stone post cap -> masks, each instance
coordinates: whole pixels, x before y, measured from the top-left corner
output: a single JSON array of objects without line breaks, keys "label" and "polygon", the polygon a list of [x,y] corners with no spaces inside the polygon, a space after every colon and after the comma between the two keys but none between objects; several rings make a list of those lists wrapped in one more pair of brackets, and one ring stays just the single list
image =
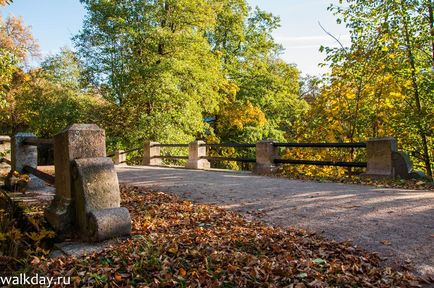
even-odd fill
[{"label": "stone post cap", "polygon": [[36,137],[36,135],[32,133],[28,132],[20,132],[14,135],[15,139],[16,138],[20,137],[18,138],[31,137]]},{"label": "stone post cap", "polygon": [[11,137],[7,136],[0,136],[0,142],[10,142],[11,141]]},{"label": "stone post cap", "polygon": [[147,140],[145,140],[144,143],[145,145],[149,145],[152,146],[160,144],[160,142],[153,141]]}]

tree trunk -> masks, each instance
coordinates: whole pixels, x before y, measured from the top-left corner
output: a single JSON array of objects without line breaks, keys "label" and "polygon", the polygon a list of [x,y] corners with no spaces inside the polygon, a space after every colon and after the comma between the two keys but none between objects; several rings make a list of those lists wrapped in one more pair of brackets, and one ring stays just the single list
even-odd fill
[{"label": "tree trunk", "polygon": [[[422,115],[422,109],[420,100],[419,89],[417,81],[416,68],[414,57],[411,45],[410,36],[408,28],[408,20],[406,14],[405,16],[406,11],[403,3],[401,5],[403,16],[403,24],[406,49],[407,49],[407,55],[411,70],[411,79],[413,88],[413,92],[416,105],[416,111],[417,115]],[[422,127],[420,122],[417,121],[416,124],[419,131],[419,135],[421,139],[423,152],[424,162],[427,175],[431,178],[433,177],[431,166],[430,158],[429,154],[428,143],[425,131]]]}]

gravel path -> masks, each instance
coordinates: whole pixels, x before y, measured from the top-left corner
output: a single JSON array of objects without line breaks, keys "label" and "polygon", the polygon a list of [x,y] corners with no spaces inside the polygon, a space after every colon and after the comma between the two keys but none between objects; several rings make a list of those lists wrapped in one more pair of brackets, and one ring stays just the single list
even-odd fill
[{"label": "gravel path", "polygon": [[434,192],[385,188],[378,188],[370,186],[333,183],[326,183],[281,179],[254,175],[242,172],[225,172],[203,171],[155,167],[135,167],[117,167],[120,182],[175,194],[197,202],[210,203],[232,210],[241,212],[275,225],[286,226],[293,225],[319,233],[330,239],[341,241],[350,240],[355,244],[368,250],[377,252],[391,265],[404,265],[425,276],[434,277]]}]

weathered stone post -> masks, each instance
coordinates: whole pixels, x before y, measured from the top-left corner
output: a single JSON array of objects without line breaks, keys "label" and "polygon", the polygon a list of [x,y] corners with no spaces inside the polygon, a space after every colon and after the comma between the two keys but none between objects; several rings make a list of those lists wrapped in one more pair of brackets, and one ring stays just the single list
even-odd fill
[{"label": "weathered stone post", "polygon": [[[11,138],[8,136],[0,136],[0,158],[4,158],[3,157],[10,160],[11,159],[11,155],[10,151],[11,147]],[[3,162],[0,162],[0,172],[3,173],[8,173],[10,169],[10,165],[7,164]]]},{"label": "weathered stone post", "polygon": [[20,173],[24,173],[24,166],[29,166],[33,168],[37,168],[37,161],[38,155],[37,150],[37,146],[30,145],[26,145],[23,143],[26,138],[33,137],[37,137],[31,133],[19,133],[12,137],[11,150],[11,163],[12,161],[11,167],[12,171],[16,171]]},{"label": "weathered stone post", "polygon": [[[25,173],[24,166],[29,166],[33,168],[37,168],[38,162],[37,164],[38,155],[37,146],[23,144],[27,137],[37,137],[31,133],[18,133],[12,137],[11,150],[11,170],[5,180],[5,185],[11,189],[14,185],[14,179],[13,172],[16,171],[20,173]],[[41,180],[33,175],[29,175],[29,181],[26,185],[26,189],[29,190],[45,187],[45,183]]]},{"label": "weathered stone post", "polygon": [[395,177],[395,173],[393,165],[393,155],[397,150],[397,143],[395,138],[391,137],[387,137],[383,138],[370,138],[367,142],[367,170],[364,176],[377,177]]},{"label": "weathered stone post", "polygon": [[203,141],[196,141],[194,142],[189,143],[189,152],[188,161],[186,164],[186,168],[195,169],[209,169],[210,167],[210,163],[208,160],[200,158],[206,156],[206,146],[202,146],[206,143]]},{"label": "weathered stone post", "polygon": [[153,165],[157,166],[162,164],[161,158],[155,158],[159,156],[160,156],[160,147],[156,145],[160,144],[157,142],[145,141],[144,146],[144,152],[142,164],[145,165]]},{"label": "weathered stone post", "polygon": [[0,136],[0,154],[6,153],[3,157],[10,159],[11,140],[12,139],[8,136]]},{"label": "weathered stone post", "polygon": [[278,147],[274,146],[273,143],[276,143],[272,140],[263,140],[256,143],[256,163],[254,171],[257,174],[270,174],[276,172],[277,168],[276,164],[274,163],[274,159],[277,159],[279,155],[278,152]]},{"label": "weathered stone post", "polygon": [[120,236],[129,235],[131,231],[131,218],[127,208],[120,207],[120,192],[118,180],[114,165],[111,159],[106,157],[96,157],[90,158],[75,159],[73,162],[73,188],[75,199],[75,224],[79,231],[82,238],[89,241],[100,241],[111,238]]},{"label": "weathered stone post", "polygon": [[124,150],[116,150],[114,154],[113,161],[115,165],[125,165],[127,155]]},{"label": "weathered stone post", "polygon": [[85,158],[102,157],[106,157],[105,138],[105,131],[94,124],[74,124],[62,131],[54,137],[54,152],[56,180],[55,182],[56,192],[55,198],[45,212],[45,215],[48,221],[57,231],[62,232],[67,231],[73,224],[75,215],[74,198],[72,186],[72,167],[74,159]]}]

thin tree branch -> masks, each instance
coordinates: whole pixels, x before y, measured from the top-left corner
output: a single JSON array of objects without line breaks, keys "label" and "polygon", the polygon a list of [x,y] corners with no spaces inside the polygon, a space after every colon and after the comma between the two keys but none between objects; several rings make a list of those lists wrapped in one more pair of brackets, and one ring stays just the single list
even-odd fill
[{"label": "thin tree branch", "polygon": [[324,32],[335,40],[341,47],[345,52],[346,54],[347,52],[347,50],[343,45],[339,39],[329,32],[321,25],[320,21],[318,21],[318,23],[321,28]]}]

